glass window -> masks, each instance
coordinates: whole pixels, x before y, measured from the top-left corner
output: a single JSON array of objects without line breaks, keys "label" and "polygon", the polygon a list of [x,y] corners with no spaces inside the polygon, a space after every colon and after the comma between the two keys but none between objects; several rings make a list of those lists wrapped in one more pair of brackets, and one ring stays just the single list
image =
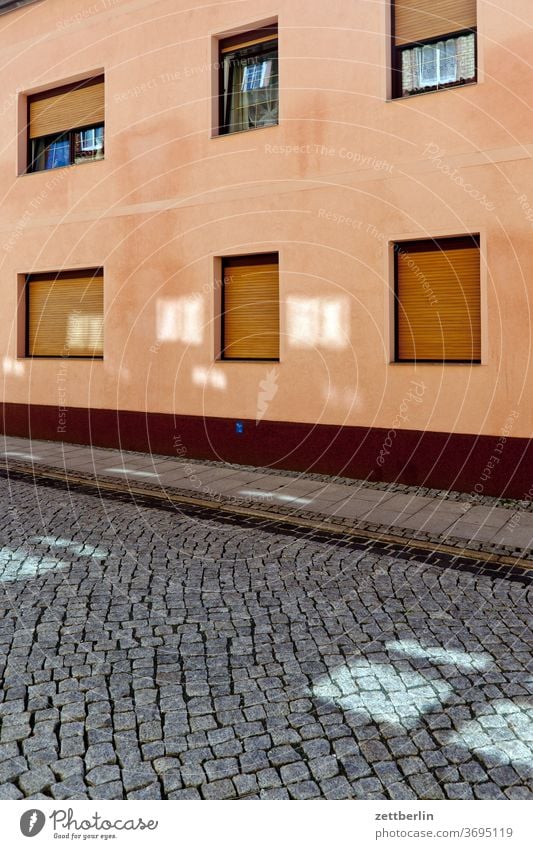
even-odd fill
[{"label": "glass window", "polygon": [[31,139],[31,155],[30,170],[35,172],[57,168],[103,158],[104,154],[104,125],[81,130],[75,130],[57,135]]},{"label": "glass window", "polygon": [[278,42],[276,37],[243,46],[229,49],[222,47],[221,53],[222,93],[221,133],[230,133],[274,125],[278,124],[279,116],[278,64]]},{"label": "glass window", "polygon": [[47,146],[45,154],[45,169],[51,169],[64,166],[70,164],[70,138],[68,137],[59,137],[51,141]]},{"label": "glass window", "polygon": [[[438,60],[439,64],[439,83],[443,84],[452,83],[458,79],[457,68],[458,64],[457,60],[456,39],[449,39],[444,42],[439,42]],[[473,67],[468,73],[476,72]]]},{"label": "glass window", "polygon": [[105,97],[105,82],[103,76],[97,76],[28,96],[27,131],[29,141],[28,152],[28,171],[42,171],[66,166],[81,162],[103,158],[104,145]]},{"label": "glass window", "polygon": [[104,126],[74,132],[74,162],[77,164],[89,160],[102,159],[104,154]]},{"label": "glass window", "polygon": [[476,77],[476,37],[474,33],[403,49],[401,55],[402,95],[413,94],[424,91],[474,81]]},{"label": "glass window", "polygon": [[70,139],[68,135],[51,136],[32,140],[32,170],[48,170],[70,164]]}]

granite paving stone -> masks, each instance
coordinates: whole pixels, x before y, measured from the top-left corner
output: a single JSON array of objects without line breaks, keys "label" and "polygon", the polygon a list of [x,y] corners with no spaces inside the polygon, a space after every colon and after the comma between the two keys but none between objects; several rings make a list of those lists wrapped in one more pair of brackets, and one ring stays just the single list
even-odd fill
[{"label": "granite paving stone", "polygon": [[62,800],[79,799],[87,799],[88,788],[83,780],[76,776],[72,776],[64,781],[53,784],[50,789],[51,794],[54,799]]},{"label": "granite paving stone", "polygon": [[0,785],[0,800],[16,800],[23,799],[25,795],[21,791],[16,785],[9,782],[7,782]]},{"label": "granite paving stone", "polygon": [[[5,664],[0,702],[0,798],[5,799],[401,799],[533,799],[533,717],[531,709],[531,588],[523,573],[514,575],[481,561],[380,542],[277,525],[277,518],[259,521],[183,504],[165,505],[104,492],[98,497],[85,488],[47,485],[19,475],[0,479],[2,547],[0,551],[0,640]],[[434,493],[368,485],[369,494],[343,480],[346,511],[399,509],[408,497],[420,519]],[[286,491],[315,492],[297,484],[297,476],[272,472],[260,485]],[[450,525],[461,515],[461,496],[450,494],[440,509]],[[211,481],[238,478],[240,470],[219,477],[212,464],[203,463]],[[505,514],[495,513],[489,527],[496,528]],[[317,490],[328,483],[316,478]]]},{"label": "granite paving stone", "polygon": [[30,796],[39,791],[49,788],[51,784],[55,783],[55,778],[53,773],[48,766],[43,766],[27,771],[18,777],[18,785],[26,796]]}]

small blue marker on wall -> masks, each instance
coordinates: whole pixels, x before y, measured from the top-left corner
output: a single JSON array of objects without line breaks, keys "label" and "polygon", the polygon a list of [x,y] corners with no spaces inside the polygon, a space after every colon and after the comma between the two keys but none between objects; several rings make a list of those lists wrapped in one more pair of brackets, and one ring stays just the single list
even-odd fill
[{"label": "small blue marker on wall", "polygon": [[244,423],[241,421],[237,421],[235,424],[235,430],[237,434],[243,434],[244,432]]}]

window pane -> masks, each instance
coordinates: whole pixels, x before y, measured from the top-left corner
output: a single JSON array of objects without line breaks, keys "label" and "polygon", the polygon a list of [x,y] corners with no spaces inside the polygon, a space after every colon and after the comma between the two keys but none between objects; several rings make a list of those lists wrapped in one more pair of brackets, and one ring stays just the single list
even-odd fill
[{"label": "window pane", "polygon": [[62,136],[33,139],[31,146],[31,157],[30,170],[35,171],[41,171],[64,166],[70,164],[70,140],[69,136],[62,135]]},{"label": "window pane", "polygon": [[456,38],[457,78],[467,80],[475,78],[476,72],[476,43],[474,33]]},{"label": "window pane", "polygon": [[474,80],[476,73],[475,50],[475,33],[448,39],[403,50],[401,55],[402,91],[403,95],[454,84]]},{"label": "window pane", "polygon": [[89,160],[94,160],[103,158],[104,154],[104,126],[74,132],[74,160],[76,164]]},{"label": "window pane", "polygon": [[439,54],[439,83],[443,84],[452,82],[458,79],[457,73],[456,54],[456,39],[449,39],[445,42],[439,42],[438,46]]},{"label": "window pane", "polygon": [[422,87],[438,85],[438,45],[429,45],[423,47],[420,52],[420,79]]},{"label": "window pane", "polygon": [[247,65],[244,69],[244,74],[242,90],[247,92],[267,87],[269,83],[272,66],[272,59],[257,61],[256,63]]},{"label": "window pane", "polygon": [[225,130],[229,133],[278,124],[279,115],[278,70],[278,50],[276,41],[235,51],[224,56],[224,118]]},{"label": "window pane", "polygon": [[64,166],[71,164],[70,159],[70,137],[59,137],[48,144],[45,155],[45,169],[51,169]]},{"label": "window pane", "polygon": [[41,171],[46,169],[46,160],[45,156],[46,152],[46,139],[39,138],[37,139],[32,139],[31,146],[31,157],[30,170],[35,171]]}]

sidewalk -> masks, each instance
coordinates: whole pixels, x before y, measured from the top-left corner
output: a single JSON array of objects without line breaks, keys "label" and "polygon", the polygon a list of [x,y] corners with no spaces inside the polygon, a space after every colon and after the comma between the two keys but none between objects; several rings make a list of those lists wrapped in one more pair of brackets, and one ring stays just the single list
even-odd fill
[{"label": "sidewalk", "polygon": [[512,556],[533,560],[533,504],[529,502],[501,502],[497,499],[408,487],[397,484],[375,484],[314,474],[295,473],[170,457],[61,443],[0,436],[0,464],[14,471],[48,469],[126,483],[137,488],[169,490],[173,495],[194,496],[208,502],[221,503],[320,521],[326,520],[361,531],[366,530],[473,550]]}]

